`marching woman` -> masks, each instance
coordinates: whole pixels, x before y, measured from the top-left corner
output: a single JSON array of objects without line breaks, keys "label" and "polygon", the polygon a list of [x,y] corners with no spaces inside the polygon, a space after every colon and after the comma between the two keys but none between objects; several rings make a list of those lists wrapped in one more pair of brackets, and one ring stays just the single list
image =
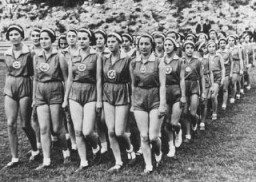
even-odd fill
[{"label": "marching woman", "polygon": [[[141,146],[145,163],[145,167],[144,174],[152,173],[153,169],[151,154],[154,150],[154,156],[158,166],[162,158],[160,134],[163,119],[161,117],[165,114],[166,110],[166,79],[165,75],[166,69],[162,61],[160,63],[160,59],[156,57],[153,51],[154,49],[154,41],[152,36],[146,33],[140,36],[138,43],[138,47],[140,54],[135,57],[132,61],[130,65],[131,82],[132,90],[132,105],[137,125],[140,132],[141,140]],[[152,148],[151,150],[150,144],[152,144]]]},{"label": "marching woman", "polygon": [[129,69],[130,59],[125,55],[121,52],[120,47],[123,41],[121,35],[115,32],[113,32],[108,34],[107,41],[107,45],[111,53],[108,57],[103,57],[103,76],[104,80],[103,89],[103,102],[105,118],[108,130],[108,134],[111,148],[113,152],[115,159],[115,165],[108,170],[110,172],[118,172],[122,168],[123,164],[121,157],[120,147],[119,143],[123,143],[126,149],[127,155],[130,160],[129,164],[133,164],[136,158],[136,156],[127,133],[125,133],[127,122],[128,113],[131,101],[130,100],[129,83],[130,79],[129,74]]},{"label": "marching woman", "polygon": [[227,39],[225,38],[220,38],[219,41],[219,51],[218,49],[217,54],[220,54],[222,57],[224,61],[225,73],[225,78],[223,84],[223,100],[222,109],[225,110],[226,110],[228,98],[228,90],[230,83],[230,79],[232,78],[233,66],[233,62],[231,53],[226,49],[227,43]]},{"label": "marching woman", "polygon": [[176,54],[176,48],[177,50],[176,42],[173,38],[167,37],[164,42],[164,47],[166,55],[162,58],[165,65],[166,71],[165,70],[166,76],[166,88],[167,110],[167,123],[165,127],[169,140],[169,151],[167,155],[169,157],[174,157],[176,149],[174,148],[180,146],[182,142],[182,131],[181,126],[179,122],[181,116],[182,110],[186,101],[185,90],[185,83],[184,74],[185,72],[184,67],[184,63]]},{"label": "marching woman", "polygon": [[81,162],[77,172],[86,168],[88,165],[86,145],[86,141],[90,138],[92,144],[94,157],[93,159],[95,163],[100,163],[100,147],[98,144],[98,135],[94,131],[95,124],[96,118],[96,112],[101,112],[102,106],[102,66],[101,59],[96,52],[96,51],[89,47],[95,45],[95,38],[94,34],[89,29],[82,28],[78,30],[77,38],[78,36],[78,45],[79,49],[71,55],[71,58],[69,64],[69,72],[64,101],[62,106],[65,108],[68,104],[68,100],[69,98],[69,103],[72,120],[73,120],[78,150]]},{"label": "marching woman", "polygon": [[190,41],[185,41],[183,46],[185,55],[184,59],[185,63],[185,80],[187,103],[184,108],[185,124],[186,129],[185,138],[184,142],[190,142],[191,140],[191,128],[195,131],[197,127],[198,121],[198,117],[197,112],[199,104],[199,97],[201,97],[201,101],[205,99],[205,82],[203,70],[201,61],[197,58],[193,57],[195,46],[194,42]]},{"label": "marching woman", "polygon": [[247,79],[247,84],[246,89],[249,90],[251,89],[251,70],[253,63],[254,65],[255,54],[254,50],[254,46],[251,42],[251,35],[248,33],[246,33],[244,37],[244,44],[243,44],[245,52],[245,56],[244,56],[247,61],[245,67],[246,65]]},{"label": "marching woman", "polygon": [[132,48],[133,43],[133,39],[132,35],[131,35],[128,33],[124,33],[123,35],[122,33],[123,42],[122,47],[122,51],[124,51],[124,52],[127,56],[131,58],[136,56],[136,49],[134,48]]},{"label": "marching woman", "polygon": [[[30,36],[33,43],[33,45],[30,49],[33,58],[36,54],[38,54],[42,49],[40,43],[40,33],[41,29],[36,27],[31,32]],[[41,149],[40,131],[40,129],[36,112],[36,108],[37,107],[33,106],[32,115],[31,120],[32,118],[32,126],[35,131],[36,134],[37,144],[38,149]]]},{"label": "marching woman", "polygon": [[51,131],[58,136],[63,151],[64,163],[70,162],[70,152],[67,146],[65,135],[65,130],[64,123],[62,119],[61,105],[63,101],[64,93],[63,80],[66,85],[67,75],[67,65],[62,54],[58,53],[57,50],[52,47],[52,43],[56,40],[55,32],[51,29],[47,28],[41,29],[40,38],[40,42],[42,49],[42,51],[34,57],[34,72],[33,95],[33,104],[35,104],[37,108],[38,122],[39,120],[41,138],[43,154],[43,164],[36,168],[36,170],[40,170],[49,167],[51,164],[50,152],[51,144]]},{"label": "marching woman", "polygon": [[32,84],[31,76],[33,76],[33,61],[32,56],[28,47],[21,42],[24,38],[24,32],[23,28],[19,25],[12,24],[8,27],[6,37],[11,43],[12,47],[6,51],[5,56],[5,63],[7,68],[7,72],[4,89],[5,114],[6,114],[8,129],[8,137],[9,139],[12,158],[11,161],[3,168],[8,168],[17,166],[19,164],[18,151],[17,121],[18,113],[20,113],[20,119],[22,128],[27,136],[30,142],[32,149],[30,160],[35,160],[37,155],[39,157],[39,152],[37,148],[36,137],[35,133],[31,125],[30,119],[31,115],[32,91],[31,92]]},{"label": "marching woman", "polygon": [[[61,51],[64,56],[66,63],[68,63],[71,58],[72,54],[77,52],[78,49],[77,44],[77,31],[74,29],[69,29],[67,33],[66,38],[68,45],[69,46],[65,49]],[[70,111],[68,107],[64,109],[65,113],[65,121],[67,125],[68,133],[66,134],[66,138],[69,139],[70,137],[71,145],[71,149],[72,151],[76,151],[77,150],[77,146],[76,144],[74,126],[70,116]]]},{"label": "marching woman", "polygon": [[224,61],[221,55],[217,54],[216,55],[217,45],[214,41],[211,40],[207,43],[208,57],[210,64],[211,69],[213,73],[214,83],[213,81],[212,86],[210,92],[211,92],[212,108],[213,112],[212,113],[212,120],[216,120],[217,118],[217,112],[218,102],[218,98],[217,98],[220,86],[223,85],[225,77],[225,72]]},{"label": "marching woman", "polygon": [[203,42],[199,45],[198,49],[198,53],[199,51],[201,57],[200,58],[201,61],[203,66],[203,70],[205,82],[205,97],[206,97],[203,103],[202,108],[200,108],[202,112],[200,113],[202,113],[200,125],[200,130],[205,130],[205,123],[208,111],[208,100],[210,99],[211,93],[212,87],[211,89],[213,82],[214,84],[213,74],[210,66],[209,59],[206,55],[208,54],[207,47],[207,42]]},{"label": "marching woman", "polygon": [[232,35],[228,37],[228,46],[227,46],[232,56],[233,63],[232,78],[232,84],[233,86],[231,94],[230,103],[235,103],[235,98],[240,99],[240,90],[241,84],[240,82],[241,76],[243,73],[243,65],[242,52],[239,46],[236,46],[236,37]]},{"label": "marching woman", "polygon": [[[102,111],[101,113],[97,113],[99,117],[97,117],[97,129],[101,144],[101,154],[103,154],[107,152],[108,150],[108,145],[106,135],[107,137],[107,129],[105,121],[104,113],[104,109],[102,107]],[[110,51],[106,48],[107,38],[107,34],[102,30],[97,30],[93,33],[95,33],[96,43],[96,49],[97,53],[102,55],[104,57],[109,55],[110,53]]]}]

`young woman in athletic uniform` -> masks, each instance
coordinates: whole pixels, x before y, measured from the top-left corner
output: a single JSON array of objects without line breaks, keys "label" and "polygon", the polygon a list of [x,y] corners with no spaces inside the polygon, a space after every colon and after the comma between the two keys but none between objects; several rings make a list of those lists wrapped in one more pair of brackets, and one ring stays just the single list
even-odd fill
[{"label": "young woman in athletic uniform", "polygon": [[93,32],[84,28],[78,29],[77,39],[78,37],[78,47],[77,52],[73,52],[69,64],[69,73],[63,105],[64,109],[69,103],[71,115],[74,125],[75,132],[78,151],[80,158],[80,166],[77,171],[81,171],[89,166],[87,158],[87,150],[86,141],[91,140],[93,155],[94,164],[98,164],[100,161],[100,147],[98,144],[99,139],[97,134],[94,131],[96,120],[96,112],[101,112],[102,106],[102,62],[101,57],[97,54],[98,53],[89,46],[95,45],[95,37]]},{"label": "young woman in athletic uniform", "polygon": [[[74,52],[75,53],[76,53],[78,49],[77,44],[77,32],[75,29],[71,29],[67,31],[66,38],[68,45],[69,46],[65,49],[61,51],[64,56],[66,63],[68,63],[71,58]],[[74,126],[72,119],[71,119],[69,107],[68,107],[64,109],[65,115],[65,120],[68,132],[66,135],[66,138],[71,140],[71,151],[76,151],[77,149],[75,133]]]},{"label": "young woman in athletic uniform", "polygon": [[56,40],[56,36],[54,31],[49,28],[43,28],[40,33],[40,43],[42,48],[41,52],[35,55],[34,60],[34,72],[33,95],[33,102],[37,108],[38,122],[39,120],[41,138],[43,154],[43,163],[35,170],[40,170],[49,167],[51,164],[50,152],[51,144],[51,131],[58,136],[63,151],[64,163],[70,162],[70,152],[67,146],[65,135],[65,130],[64,123],[62,119],[61,105],[63,101],[64,91],[63,80],[66,85],[67,75],[67,65],[62,54],[58,53],[58,51],[52,47],[52,43]]},{"label": "young woman in athletic uniform", "polygon": [[[148,34],[142,34],[138,42],[138,47],[140,54],[135,57],[132,61],[130,65],[131,82],[132,90],[132,105],[134,112],[135,119],[140,132],[141,140],[141,146],[145,163],[145,168],[144,173],[147,174],[152,172],[153,168],[151,155],[154,150],[154,156],[158,166],[162,158],[161,144],[160,135],[161,127],[163,119],[161,118],[166,112],[166,86],[165,67],[163,63],[164,62],[160,63],[160,59],[156,57],[153,51],[154,49],[154,41],[152,36]],[[152,148],[151,150],[150,144],[152,144]]]},{"label": "young woman in athletic uniform", "polygon": [[129,84],[130,80],[129,73],[129,69],[130,59],[125,55],[121,52],[120,47],[123,41],[121,35],[115,32],[113,32],[108,34],[107,41],[107,45],[111,53],[108,57],[103,57],[103,76],[104,80],[103,87],[103,102],[105,118],[108,130],[108,134],[110,143],[115,159],[115,165],[108,170],[110,172],[118,172],[122,168],[123,164],[122,157],[121,159],[120,145],[121,141],[124,145],[129,159],[131,159],[130,162],[135,161],[136,157],[131,144],[130,139],[125,132],[127,123],[128,112],[130,107],[131,100],[130,99],[130,93]]},{"label": "young woman in athletic uniform", "polygon": [[227,46],[227,39],[225,38],[220,38],[219,41],[219,51],[218,49],[217,54],[219,54],[223,57],[225,70],[225,78],[223,84],[223,100],[222,109],[225,110],[226,110],[228,98],[228,92],[229,86],[231,83],[232,74],[233,70],[233,62],[231,52],[226,48]]},{"label": "young woman in athletic uniform", "polygon": [[183,59],[185,63],[185,80],[187,103],[184,109],[185,125],[186,129],[184,142],[190,142],[191,140],[191,129],[196,132],[198,121],[198,117],[197,112],[199,104],[199,96],[204,102],[205,96],[205,82],[203,70],[202,63],[198,58],[193,57],[195,46],[194,42],[190,41],[185,41],[183,46],[184,50],[185,56]]},{"label": "young woman in athletic uniform", "polygon": [[205,97],[206,97],[203,103],[202,104],[203,107],[198,109],[201,109],[201,114],[202,112],[200,126],[200,130],[205,130],[205,123],[208,112],[208,100],[209,100],[211,95],[210,91],[213,83],[214,83],[213,74],[209,63],[209,59],[206,55],[208,54],[207,47],[207,42],[203,42],[199,45],[198,50],[200,56],[199,60],[200,59],[202,63],[204,76],[205,82]]},{"label": "young woman in athletic uniform", "polygon": [[[40,43],[40,33],[41,29],[39,28],[34,28],[31,32],[30,37],[33,43],[32,47],[30,49],[32,56],[33,57],[42,50]],[[32,112],[32,118],[31,116],[32,122],[32,126],[35,131],[36,135],[37,142],[37,146],[40,150],[41,148],[41,144],[40,133],[40,129],[39,125],[36,111],[36,107],[34,105]]]},{"label": "young woman in athletic uniform", "polygon": [[223,85],[225,77],[225,72],[224,61],[221,55],[217,54],[216,55],[217,45],[214,41],[210,40],[207,44],[207,49],[209,54],[207,56],[209,60],[210,66],[213,73],[214,82],[213,83],[210,92],[211,92],[212,108],[213,112],[212,113],[212,120],[216,120],[217,118],[218,96],[220,86]]},{"label": "young woman in athletic uniform", "polygon": [[[104,112],[104,108],[103,108],[101,113],[96,113],[98,114],[97,121],[97,130],[100,138],[101,144],[101,154],[103,154],[107,152],[108,151],[107,134],[107,129],[105,121]],[[107,35],[105,31],[101,30],[97,30],[93,33],[95,33],[96,43],[96,49],[97,53],[102,55],[104,57],[109,55],[110,53],[110,52],[106,47],[107,39]]]},{"label": "young woman in athletic uniform", "polygon": [[23,28],[19,25],[13,24],[8,27],[6,37],[11,43],[12,47],[5,52],[5,62],[7,69],[7,71],[4,89],[4,105],[8,128],[8,135],[12,157],[11,161],[3,168],[9,168],[17,166],[19,164],[18,149],[17,122],[18,113],[20,113],[20,119],[22,128],[28,138],[31,145],[32,149],[30,160],[35,160],[39,156],[39,152],[37,148],[36,136],[34,131],[31,125],[30,119],[31,115],[32,92],[31,90],[32,86],[32,82],[31,78],[33,75],[33,61],[31,53],[28,47],[21,42],[24,38],[24,32]]},{"label": "young woman in athletic uniform", "polygon": [[244,56],[247,61],[246,63],[247,63],[246,65],[247,79],[246,89],[249,90],[251,89],[251,70],[253,63],[254,65],[255,54],[254,50],[254,46],[251,42],[251,35],[247,33],[246,33],[244,37],[244,41],[245,40],[243,45],[244,47],[245,52],[245,56]]},{"label": "young woman in athletic uniform", "polygon": [[184,62],[177,56],[175,51],[177,50],[176,42],[173,38],[167,37],[164,42],[164,49],[166,54],[162,60],[165,66],[166,80],[166,88],[167,110],[167,122],[165,126],[166,131],[169,139],[168,141],[169,147],[169,151],[167,155],[169,157],[174,157],[176,149],[174,148],[180,146],[182,142],[182,131],[181,126],[179,122],[181,116],[182,110],[186,102],[185,89],[185,84],[184,75],[185,71],[184,66]]},{"label": "young woman in athletic uniform", "polygon": [[236,46],[236,37],[232,35],[228,37],[228,49],[231,54],[233,62],[232,82],[232,84],[233,86],[231,94],[230,103],[235,103],[235,98],[240,99],[240,78],[243,73],[243,66],[242,51],[239,46]]}]

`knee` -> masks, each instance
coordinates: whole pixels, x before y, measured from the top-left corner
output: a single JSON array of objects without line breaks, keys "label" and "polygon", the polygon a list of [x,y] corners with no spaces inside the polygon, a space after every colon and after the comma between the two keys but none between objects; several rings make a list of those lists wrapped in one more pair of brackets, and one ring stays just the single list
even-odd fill
[{"label": "knee", "polygon": [[40,128],[40,133],[41,135],[45,135],[49,133],[50,131],[49,127],[44,127]]},{"label": "knee", "polygon": [[116,131],[115,134],[117,137],[121,137],[125,135],[123,134],[126,133],[122,130],[118,130],[120,131]]},{"label": "knee", "polygon": [[144,136],[145,135],[141,136],[141,142],[144,143],[149,143],[149,136],[146,135]]},{"label": "knee", "polygon": [[75,136],[78,137],[82,137],[83,135],[82,131],[75,130]]},{"label": "knee", "polygon": [[151,143],[155,143],[159,141],[159,136],[157,135],[154,135],[150,136],[150,141]]},{"label": "knee", "polygon": [[7,124],[8,128],[13,129],[11,128],[16,128],[16,125],[14,121],[12,120],[8,120]]},{"label": "knee", "polygon": [[116,135],[114,131],[109,131],[108,134],[110,138],[116,137]]}]

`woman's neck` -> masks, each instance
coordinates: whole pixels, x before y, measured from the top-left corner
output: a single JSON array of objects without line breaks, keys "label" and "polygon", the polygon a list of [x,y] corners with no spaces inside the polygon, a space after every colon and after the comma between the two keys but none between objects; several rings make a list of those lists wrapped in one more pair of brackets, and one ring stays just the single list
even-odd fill
[{"label": "woman's neck", "polygon": [[129,52],[131,49],[130,47],[126,47],[128,48],[124,48],[125,53]]},{"label": "woman's neck", "polygon": [[174,52],[174,51],[170,53],[167,53],[167,58],[173,58],[175,53]]},{"label": "woman's neck", "polygon": [[103,47],[97,47],[97,52],[104,52],[105,48],[105,46],[101,46]]},{"label": "woman's neck", "polygon": [[13,45],[13,49],[14,51],[18,51],[22,49],[22,45],[24,44],[20,43],[19,44],[15,44]]}]

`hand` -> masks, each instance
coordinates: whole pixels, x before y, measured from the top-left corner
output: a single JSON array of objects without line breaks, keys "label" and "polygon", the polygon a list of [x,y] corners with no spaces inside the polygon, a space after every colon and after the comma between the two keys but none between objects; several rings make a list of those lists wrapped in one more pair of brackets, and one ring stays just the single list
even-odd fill
[{"label": "hand", "polygon": [[64,100],[62,104],[62,107],[63,109],[67,108],[68,104],[68,101],[66,100]]},{"label": "hand", "polygon": [[161,117],[165,115],[166,113],[166,106],[164,105],[160,105],[159,108],[159,117]]},{"label": "hand", "polygon": [[102,109],[102,102],[97,102],[96,105],[96,111],[97,113],[101,113]]},{"label": "hand", "polygon": [[32,108],[34,108],[35,104],[34,98],[31,105]]},{"label": "hand", "polygon": [[221,85],[225,84],[224,83],[224,79],[221,79]]},{"label": "hand", "polygon": [[244,73],[242,69],[240,71],[240,75],[244,75],[242,74]]},{"label": "hand", "polygon": [[186,97],[184,96],[183,95],[180,99],[180,108],[184,108],[184,107],[186,103]]},{"label": "hand", "polygon": [[130,108],[130,112],[134,112],[134,109],[132,105]]},{"label": "hand", "polygon": [[229,77],[229,79],[232,79],[232,72]]}]

